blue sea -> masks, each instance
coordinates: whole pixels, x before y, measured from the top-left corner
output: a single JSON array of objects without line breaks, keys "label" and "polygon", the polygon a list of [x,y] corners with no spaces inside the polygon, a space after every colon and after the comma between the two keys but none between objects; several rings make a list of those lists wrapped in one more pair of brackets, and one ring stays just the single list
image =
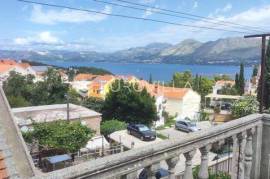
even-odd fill
[{"label": "blue sea", "polygon": [[[178,72],[187,71],[187,70],[191,71],[193,75],[197,75],[195,74],[211,77],[211,76],[224,74],[229,75],[234,79],[235,73],[239,72],[239,66],[233,66],[211,65],[192,65],[170,64],[132,64],[110,63],[103,63],[81,62],[62,62],[54,61],[51,65],[55,65],[64,67],[75,66],[81,66],[96,67],[106,69],[114,74],[121,75],[134,75],[139,78],[142,78],[148,80],[151,73],[153,80],[160,81],[170,81],[172,77],[173,73]],[[252,67],[245,67],[245,78],[250,79],[252,72]]]}]

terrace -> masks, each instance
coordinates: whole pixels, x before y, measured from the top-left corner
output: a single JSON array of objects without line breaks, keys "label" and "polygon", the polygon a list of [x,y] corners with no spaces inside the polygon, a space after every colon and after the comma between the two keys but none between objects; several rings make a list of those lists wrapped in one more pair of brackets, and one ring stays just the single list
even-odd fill
[{"label": "terrace", "polygon": [[[154,145],[146,146],[142,148],[132,150],[94,160],[89,161],[45,174],[39,173],[33,165],[20,134],[15,124],[13,115],[2,90],[0,90],[1,94],[0,107],[0,122],[1,126],[6,126],[5,128],[1,127],[1,138],[6,139],[0,141],[6,145],[1,145],[0,150],[6,163],[7,172],[9,177],[28,178],[109,178],[131,179],[136,178],[139,170],[146,169],[150,176],[159,168],[162,163],[167,165],[170,174],[170,178],[176,178],[193,179],[192,171],[195,166],[193,164],[195,151],[199,151],[200,155],[199,159],[200,161],[198,177],[201,179],[207,179],[210,171],[214,169],[213,162],[209,160],[209,153],[212,146],[221,146],[226,142],[230,141],[232,152],[223,162],[224,168],[216,167],[221,171],[225,171],[229,173],[233,179],[240,178],[264,179],[269,177],[268,171],[269,167],[269,151],[270,143],[268,137],[270,133],[270,115],[262,114],[255,114],[219,125],[199,132],[193,133],[181,139],[174,138],[160,142]],[[184,163],[184,172],[182,173],[174,169],[181,159]]]}]

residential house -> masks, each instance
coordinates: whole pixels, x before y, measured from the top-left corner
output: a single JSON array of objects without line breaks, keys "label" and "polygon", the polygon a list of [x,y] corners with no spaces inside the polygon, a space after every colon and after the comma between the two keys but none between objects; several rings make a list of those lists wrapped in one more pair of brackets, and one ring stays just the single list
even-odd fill
[{"label": "residential house", "polygon": [[92,81],[97,75],[81,73],[75,76],[73,81],[71,82],[70,83],[70,84],[72,87],[74,89],[82,96],[84,97],[88,95],[87,92],[88,94],[88,87],[92,82]]},{"label": "residential house", "polygon": [[220,80],[216,81],[215,85],[213,87],[213,94],[219,94],[221,89],[224,87],[228,86],[232,86],[231,87],[235,85],[235,81],[231,80]]},{"label": "residential house", "polygon": [[191,119],[195,119],[199,115],[200,109],[201,96],[196,92],[191,89],[187,88],[166,87],[162,85],[156,84],[149,84],[147,81],[141,80],[139,84],[141,86],[146,88],[148,92],[149,93],[153,96],[155,96],[158,116],[159,118],[156,125],[158,126],[164,124],[164,118],[162,114],[165,111],[169,113],[169,115],[176,116],[181,119],[187,117]]},{"label": "residential house", "polygon": [[[12,111],[15,117],[15,119],[18,125],[22,130],[26,130],[32,127],[33,122],[39,123],[50,122],[60,120],[67,120],[67,104],[55,104],[53,105],[33,106],[29,107],[13,108]],[[94,111],[81,106],[76,105],[72,104],[69,104],[69,120],[72,121],[79,121],[96,132],[96,134],[100,134],[100,130],[101,114]]]},{"label": "residential house", "polygon": [[111,75],[102,75],[95,77],[91,84],[88,85],[88,95],[89,97],[93,97],[105,99],[107,93],[109,92],[110,86],[116,78],[115,76]]},{"label": "residential house", "polygon": [[0,62],[0,85],[4,81],[9,77],[11,71],[13,71],[22,75],[27,75],[32,74],[30,75],[35,75],[35,73],[30,64],[26,63],[24,63],[16,62],[15,60],[7,59],[1,59]]}]

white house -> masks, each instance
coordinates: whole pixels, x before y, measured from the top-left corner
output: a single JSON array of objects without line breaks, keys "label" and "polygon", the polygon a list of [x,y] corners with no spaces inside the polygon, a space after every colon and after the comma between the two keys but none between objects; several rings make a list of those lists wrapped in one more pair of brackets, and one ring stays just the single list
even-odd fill
[{"label": "white house", "polygon": [[198,118],[200,110],[201,98],[201,96],[196,92],[191,89],[187,88],[182,88],[164,87],[164,97],[166,100],[165,107],[165,111],[167,111],[170,115],[177,116],[177,119],[183,119],[187,117],[193,120]]}]

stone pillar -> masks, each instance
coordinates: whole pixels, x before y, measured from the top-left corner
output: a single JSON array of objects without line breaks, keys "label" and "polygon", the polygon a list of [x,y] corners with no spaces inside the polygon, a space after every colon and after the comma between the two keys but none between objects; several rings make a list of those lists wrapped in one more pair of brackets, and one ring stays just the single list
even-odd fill
[{"label": "stone pillar", "polygon": [[246,179],[250,179],[251,177],[251,176],[252,162],[253,148],[252,141],[253,135],[255,131],[255,129],[251,129],[247,131],[247,135],[245,149],[245,156],[244,161],[245,159],[244,168],[244,178]]},{"label": "stone pillar", "polygon": [[[264,115],[263,120],[262,134],[261,143],[261,150],[260,171],[260,179],[269,179],[270,177],[270,149],[270,139],[269,141],[270,133],[270,115]],[[256,159],[257,161],[257,158]]]},{"label": "stone pillar", "polygon": [[193,179],[192,166],[192,160],[196,152],[196,150],[191,151],[186,153],[184,153],[184,155],[186,159],[185,166],[186,164],[185,169],[184,175],[183,179]]},{"label": "stone pillar", "polygon": [[208,155],[211,148],[211,147],[210,143],[209,145],[203,147],[199,149],[201,153],[201,162],[200,169],[198,174],[198,178],[201,179],[207,179],[209,178],[208,167]]},{"label": "stone pillar", "polygon": [[239,149],[240,149],[239,153],[238,170],[238,179],[244,179],[244,160],[245,152],[246,136],[246,132],[242,132],[237,135],[238,139],[239,147],[240,145]]},{"label": "stone pillar", "polygon": [[166,160],[167,166],[168,164],[168,168],[170,175],[169,179],[170,178],[171,179],[175,179],[175,167],[177,164],[179,160],[179,156],[171,158],[170,158]]},{"label": "stone pillar", "polygon": [[231,179],[237,179],[238,167],[239,150],[238,139],[237,140],[237,135],[235,135],[231,137],[233,142],[233,149],[232,153],[233,153],[232,159],[231,170]]}]

